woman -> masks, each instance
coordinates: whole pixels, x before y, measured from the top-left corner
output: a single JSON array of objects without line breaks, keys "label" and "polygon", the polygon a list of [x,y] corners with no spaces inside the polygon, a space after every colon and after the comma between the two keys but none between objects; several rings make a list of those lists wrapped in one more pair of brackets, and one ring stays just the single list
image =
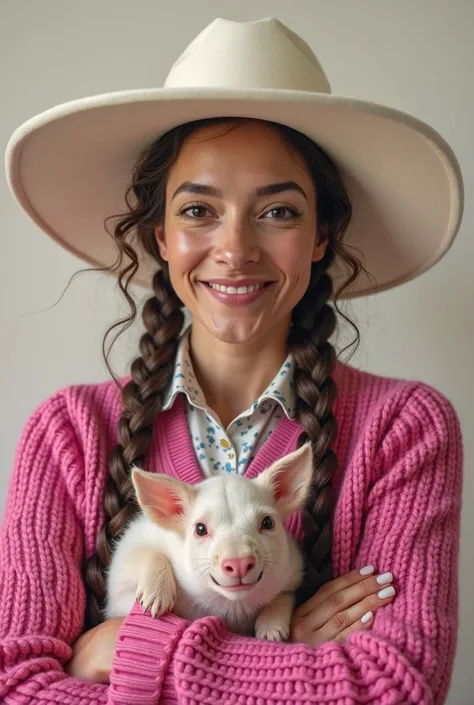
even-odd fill
[{"label": "woman", "polygon": [[[366,374],[338,362],[330,342],[337,320],[330,300],[392,287],[431,266],[451,244],[461,218],[461,179],[450,148],[429,127],[397,112],[331,96],[323,71],[306,43],[274,19],[248,23],[216,21],[195,39],[172,68],[165,88],[146,95],[108,96],[60,107],[31,121],[14,134],[8,148],[9,182],[24,208],[45,231],[95,265],[105,264],[109,245],[100,227],[105,207],[117,203],[132,153],[135,163],[127,204],[112,232],[121,257],[112,268],[136,316],[130,281],[151,282],[152,296],[145,302],[140,352],[121,391],[114,382],[66,388],[42,404],[27,424],[19,446],[1,538],[1,697],[5,703],[306,703],[443,703],[450,683],[457,633],[457,571],[462,474],[460,430],[452,404],[428,385]],[[189,623],[171,614],[155,620],[137,604],[125,619],[101,620],[106,571],[114,541],[137,510],[129,477],[133,463],[195,482],[216,472],[256,473],[309,438],[315,459],[312,498],[296,526],[308,568],[292,623],[291,644],[275,644],[230,634],[216,617]],[[373,280],[360,276],[365,268],[350,251],[361,249]],[[183,332],[184,307],[191,313],[192,326]]]}]

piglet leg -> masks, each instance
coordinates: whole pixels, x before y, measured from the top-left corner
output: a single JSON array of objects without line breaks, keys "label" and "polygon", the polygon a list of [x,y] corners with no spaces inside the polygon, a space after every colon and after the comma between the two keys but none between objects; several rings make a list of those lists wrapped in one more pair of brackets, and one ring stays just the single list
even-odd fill
[{"label": "piglet leg", "polygon": [[263,607],[258,616],[255,623],[255,637],[271,641],[285,641],[289,639],[291,621],[294,605],[294,597],[293,593],[283,592],[267,605]]},{"label": "piglet leg", "polygon": [[165,556],[150,549],[143,547],[136,556],[139,579],[136,596],[145,611],[149,611],[153,617],[158,617],[172,610],[176,599],[176,584],[171,565]]}]

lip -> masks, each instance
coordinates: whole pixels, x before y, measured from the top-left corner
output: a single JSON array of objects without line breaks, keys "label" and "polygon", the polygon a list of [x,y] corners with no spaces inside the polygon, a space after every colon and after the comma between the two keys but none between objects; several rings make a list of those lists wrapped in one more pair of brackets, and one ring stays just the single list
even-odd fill
[{"label": "lip", "polygon": [[243,279],[234,279],[212,278],[213,279],[203,280],[200,282],[205,284],[209,283],[229,287],[249,286],[262,284],[266,284],[273,283],[272,280],[254,278],[254,279],[249,278]]},{"label": "lip", "polygon": [[[275,282],[266,282],[262,280],[231,280],[229,284],[229,280],[209,280],[200,282],[201,285],[209,294],[222,303],[235,308],[240,307],[244,307],[256,301],[266,294],[272,287]],[[231,294],[213,289],[209,283],[238,288],[238,286],[250,286],[263,283],[267,285],[250,293],[242,294]]]},{"label": "lip", "polygon": [[224,590],[232,592],[249,590],[259,583],[263,575],[263,569],[258,577],[254,582],[250,583],[240,583],[236,585],[228,586],[220,584],[210,573],[210,576],[214,583]]}]

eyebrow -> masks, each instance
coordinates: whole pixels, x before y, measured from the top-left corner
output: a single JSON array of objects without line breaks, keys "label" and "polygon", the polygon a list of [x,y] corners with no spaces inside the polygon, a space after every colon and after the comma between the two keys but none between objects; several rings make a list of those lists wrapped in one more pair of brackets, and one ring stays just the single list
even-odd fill
[{"label": "eyebrow", "polygon": [[[181,193],[185,192],[197,194],[210,197],[223,198],[223,190],[207,185],[186,181],[177,188],[172,197],[172,201]],[[281,192],[291,190],[298,192],[308,201],[307,195],[301,187],[294,181],[289,181],[269,184],[257,188],[255,191],[255,197],[261,197],[269,195],[274,195]]]}]

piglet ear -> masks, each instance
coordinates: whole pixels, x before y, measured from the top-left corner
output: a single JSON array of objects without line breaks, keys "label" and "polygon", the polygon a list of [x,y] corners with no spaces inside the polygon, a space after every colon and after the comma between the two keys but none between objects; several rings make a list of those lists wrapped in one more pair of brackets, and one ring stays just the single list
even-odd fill
[{"label": "piglet ear", "polygon": [[138,503],[149,519],[163,528],[177,530],[180,525],[194,496],[194,487],[162,474],[150,473],[135,467],[132,471],[131,479],[135,489]]},{"label": "piglet ear", "polygon": [[276,462],[258,476],[254,481],[271,494],[275,502],[276,507],[284,519],[293,512],[303,507],[305,503],[310,489],[313,471],[312,458],[312,449],[310,443],[306,443],[300,448]]}]

